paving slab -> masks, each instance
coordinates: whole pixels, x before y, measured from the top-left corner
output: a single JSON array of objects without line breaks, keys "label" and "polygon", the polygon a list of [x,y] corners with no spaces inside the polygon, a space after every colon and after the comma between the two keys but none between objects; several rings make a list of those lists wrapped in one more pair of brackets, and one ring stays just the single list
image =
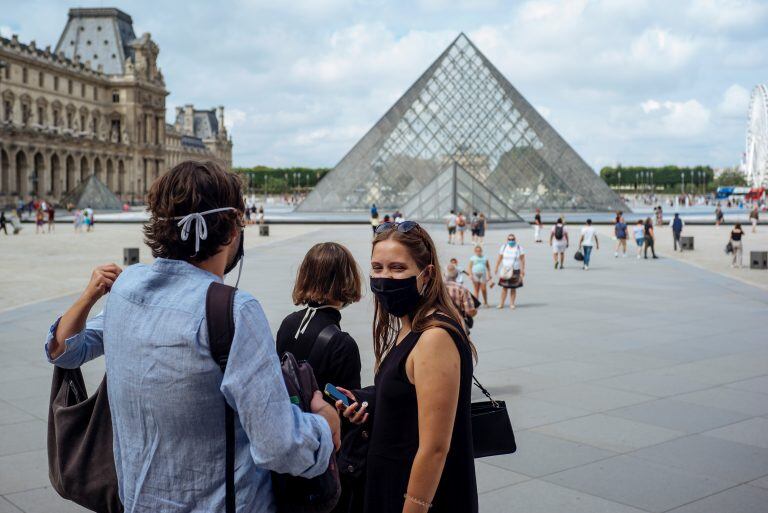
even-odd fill
[{"label": "paving slab", "polygon": [[768,418],[761,417],[757,417],[752,419],[747,420],[705,432],[704,435],[711,436],[768,449]]},{"label": "paving slab", "polygon": [[739,483],[743,483],[768,474],[768,449],[743,444],[707,436],[693,435],[636,451],[630,454],[635,458],[651,461],[655,463],[677,468],[685,471],[689,471]]},{"label": "paving slab", "polygon": [[557,512],[580,513],[640,513],[644,511],[639,509],[553,484],[538,480],[533,480],[481,495],[480,500],[481,511],[512,513],[550,513]]},{"label": "paving slab", "polygon": [[615,456],[615,452],[530,431],[523,431],[516,434],[517,451],[513,454],[489,457],[480,460],[491,465],[510,470],[533,477],[540,477],[567,469]]},{"label": "paving slab", "polygon": [[765,513],[768,502],[768,490],[764,490],[742,485],[724,491],[675,509],[669,513]]},{"label": "paving slab", "polygon": [[633,420],[659,426],[692,434],[735,423],[749,417],[745,414],[671,399],[659,399],[608,411],[607,415]]},{"label": "paving slab", "polygon": [[626,452],[653,445],[682,436],[683,432],[601,414],[594,414],[536,428],[533,431],[621,453]]},{"label": "paving slab", "polygon": [[649,462],[628,456],[619,456],[548,476],[544,480],[606,499],[630,505],[650,512],[663,512],[732,487],[734,482],[687,472],[666,466]]}]

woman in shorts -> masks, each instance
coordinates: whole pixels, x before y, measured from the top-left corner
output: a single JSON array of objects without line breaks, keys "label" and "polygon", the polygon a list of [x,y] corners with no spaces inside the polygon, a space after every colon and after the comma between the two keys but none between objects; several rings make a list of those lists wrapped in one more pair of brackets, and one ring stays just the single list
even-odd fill
[{"label": "woman in shorts", "polygon": [[468,266],[468,273],[471,277],[474,289],[474,296],[478,298],[482,295],[483,306],[488,307],[487,290],[487,283],[490,279],[491,273],[490,264],[486,256],[483,255],[483,247],[477,244],[474,249],[474,255],[470,257],[470,262]]},{"label": "woman in shorts", "polygon": [[476,232],[476,237],[475,241],[477,245],[482,245],[484,241],[484,238],[487,226],[487,221],[486,217],[484,213],[480,213],[478,217],[478,224]]}]

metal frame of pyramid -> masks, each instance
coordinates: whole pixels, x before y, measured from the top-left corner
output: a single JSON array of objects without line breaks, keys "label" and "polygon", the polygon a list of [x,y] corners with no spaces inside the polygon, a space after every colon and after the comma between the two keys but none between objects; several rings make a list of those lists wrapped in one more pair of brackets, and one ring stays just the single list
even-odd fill
[{"label": "metal frame of pyramid", "polygon": [[[487,59],[462,32],[389,110],[319,183],[297,209],[306,212],[364,211],[374,202],[381,209],[402,209],[407,217],[411,214],[402,207],[420,193],[451,163],[456,163],[487,190],[493,191],[514,216],[509,219],[488,219],[502,221],[519,220],[514,212],[538,208],[551,211],[589,211],[630,210],[624,203]],[[452,206],[435,203],[436,215],[444,215]]]},{"label": "metal frame of pyramid", "polygon": [[468,213],[474,211],[485,213],[488,219],[496,220],[524,222],[524,220],[503,201],[460,165],[455,161],[445,166],[439,174],[402,206],[403,212],[407,213],[409,219],[425,222],[439,222],[443,220],[446,204],[452,211]]},{"label": "metal frame of pyramid", "polygon": [[79,184],[69,193],[63,197],[59,202],[62,206],[72,205],[76,208],[80,209],[89,207],[98,210],[121,210],[122,204],[117,196],[95,175],[90,175],[87,179]]}]

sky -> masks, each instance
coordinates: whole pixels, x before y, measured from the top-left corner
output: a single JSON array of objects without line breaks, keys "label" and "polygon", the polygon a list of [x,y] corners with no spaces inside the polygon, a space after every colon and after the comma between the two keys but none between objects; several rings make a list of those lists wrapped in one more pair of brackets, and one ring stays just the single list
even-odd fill
[{"label": "sky", "polygon": [[231,0],[203,1],[181,0],[83,1],[75,4],[53,0],[0,0],[0,35],[19,34],[20,41],[55,46],[67,19],[68,7],[118,7],[131,15],[137,36],[148,31],[160,47],[159,62],[170,94],[166,104],[169,123],[177,106],[191,103],[202,109],[224,104],[226,122],[234,143],[233,156],[235,166],[334,166],[454,39],[462,31],[596,171],[606,165],[737,165],[744,151],[750,94],[756,84],[768,82],[768,0],[421,0],[399,1],[369,0]]}]

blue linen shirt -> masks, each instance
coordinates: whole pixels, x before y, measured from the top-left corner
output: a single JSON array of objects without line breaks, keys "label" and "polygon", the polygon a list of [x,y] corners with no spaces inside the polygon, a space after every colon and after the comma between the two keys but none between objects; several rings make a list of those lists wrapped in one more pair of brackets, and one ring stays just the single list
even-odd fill
[{"label": "blue linen shirt", "polygon": [[324,418],[303,412],[289,400],[268,323],[259,302],[249,294],[238,290],[234,302],[235,333],[225,374],[211,358],[204,307],[208,284],[221,278],[181,260],[157,259],[151,266],[136,264],[125,269],[114,284],[102,312],[88,321],[85,330],[65,340],[66,351],[53,361],[46,350],[60,320],[50,328],[45,347],[47,360],[63,368],[75,368],[101,355],[105,355],[108,391],[114,431],[114,453],[121,500],[127,512],[204,512],[225,511],[225,451],[224,398],[236,413],[236,486],[237,512],[275,512],[270,470],[312,478],[326,470],[333,447],[330,429]]}]

